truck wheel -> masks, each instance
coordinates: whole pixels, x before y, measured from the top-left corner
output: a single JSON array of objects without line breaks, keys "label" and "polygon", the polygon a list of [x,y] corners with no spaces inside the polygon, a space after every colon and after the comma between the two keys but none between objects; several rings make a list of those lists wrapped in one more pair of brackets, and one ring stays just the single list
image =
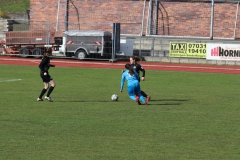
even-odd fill
[{"label": "truck wheel", "polygon": [[35,56],[33,56],[37,58],[42,57],[42,50],[39,48],[34,48],[32,52],[33,55],[37,55]]},{"label": "truck wheel", "polygon": [[29,53],[30,52],[28,48],[24,47],[25,48],[21,48],[19,51],[19,55],[20,53],[21,57],[25,58],[28,57]]},{"label": "truck wheel", "polygon": [[87,56],[87,54],[85,50],[78,50],[75,55],[77,59],[85,59]]}]

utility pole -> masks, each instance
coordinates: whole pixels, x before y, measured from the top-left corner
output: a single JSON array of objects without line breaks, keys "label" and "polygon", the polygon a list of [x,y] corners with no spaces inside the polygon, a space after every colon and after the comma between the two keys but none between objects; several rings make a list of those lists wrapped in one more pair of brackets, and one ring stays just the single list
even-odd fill
[{"label": "utility pole", "polygon": [[214,0],[212,0],[211,5],[211,21],[210,34],[210,40],[213,40],[213,35],[214,21]]},{"label": "utility pole", "polygon": [[69,4],[69,0],[66,0],[65,9],[65,31],[68,31],[68,18]]},{"label": "utility pole", "polygon": [[[69,4],[69,0],[66,0],[65,7],[65,17],[64,21],[65,25],[65,31],[64,32],[68,31],[68,18]],[[65,56],[66,56],[66,40],[67,38],[65,33],[62,34],[64,34],[63,37],[63,44],[62,49]]]}]

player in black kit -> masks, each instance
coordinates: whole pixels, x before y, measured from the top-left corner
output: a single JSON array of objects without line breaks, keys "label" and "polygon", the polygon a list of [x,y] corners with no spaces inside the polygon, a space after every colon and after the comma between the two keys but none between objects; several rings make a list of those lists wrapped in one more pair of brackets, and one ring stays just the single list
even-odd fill
[{"label": "player in black kit", "polygon": [[[47,91],[48,89],[48,92],[46,96],[45,97],[46,100],[51,101],[50,95],[54,89],[54,88],[56,85],[52,77],[50,76],[48,71],[50,67],[55,67],[55,65],[51,65],[50,62],[50,57],[48,57],[52,55],[52,50],[51,48],[47,48],[43,55],[43,57],[39,65],[40,71],[40,75],[43,81],[44,85],[44,87],[41,92],[38,98],[37,97],[37,101],[43,101],[42,97]],[[51,85],[49,89],[49,84],[51,84]]]},{"label": "player in black kit", "polygon": [[[138,73],[139,77],[138,81],[139,80],[140,83],[140,70],[142,73],[142,75],[141,80],[144,81],[145,79],[145,69],[138,63],[140,60],[140,58],[136,56],[131,56],[130,59],[130,64],[131,64],[133,69]],[[151,97],[147,95],[144,91],[141,91],[141,94],[145,97],[147,102],[150,101]]]}]

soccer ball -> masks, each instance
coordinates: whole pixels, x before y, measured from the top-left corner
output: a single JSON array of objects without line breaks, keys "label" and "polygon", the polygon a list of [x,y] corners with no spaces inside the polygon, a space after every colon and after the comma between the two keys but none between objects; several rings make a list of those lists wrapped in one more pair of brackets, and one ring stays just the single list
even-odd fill
[{"label": "soccer ball", "polygon": [[117,101],[118,99],[118,95],[117,94],[113,94],[111,97],[112,102],[113,101]]}]

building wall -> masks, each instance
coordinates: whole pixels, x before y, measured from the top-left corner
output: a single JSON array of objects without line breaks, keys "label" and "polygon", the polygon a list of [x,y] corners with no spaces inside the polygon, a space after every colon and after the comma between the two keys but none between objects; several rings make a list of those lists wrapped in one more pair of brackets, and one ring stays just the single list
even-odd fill
[{"label": "building wall", "polygon": [[[150,32],[153,34],[172,36],[185,36],[206,37],[210,37],[211,11],[211,7],[210,3],[202,3],[196,2],[192,3],[186,2],[160,2],[157,6],[153,3],[152,20],[148,22],[152,24],[152,27],[147,31],[149,1],[141,1],[93,0],[75,0],[73,1],[69,1],[69,19],[68,29],[95,30],[103,30],[112,31],[111,23],[121,23],[121,34],[139,34],[142,32],[144,35]],[[66,0],[31,0],[30,14],[31,20],[46,20],[50,21],[52,29],[63,31],[65,30],[64,19],[65,16]],[[237,7],[237,4],[231,3],[215,3],[214,8],[214,29],[213,36],[216,37],[232,38],[235,34],[236,38],[240,38],[239,29],[239,19],[236,24],[237,29],[235,31],[235,23]],[[143,20],[143,29],[141,26]],[[236,16],[240,16],[238,12]],[[57,11],[59,6],[59,12]],[[144,15],[142,14],[144,9]]]}]

